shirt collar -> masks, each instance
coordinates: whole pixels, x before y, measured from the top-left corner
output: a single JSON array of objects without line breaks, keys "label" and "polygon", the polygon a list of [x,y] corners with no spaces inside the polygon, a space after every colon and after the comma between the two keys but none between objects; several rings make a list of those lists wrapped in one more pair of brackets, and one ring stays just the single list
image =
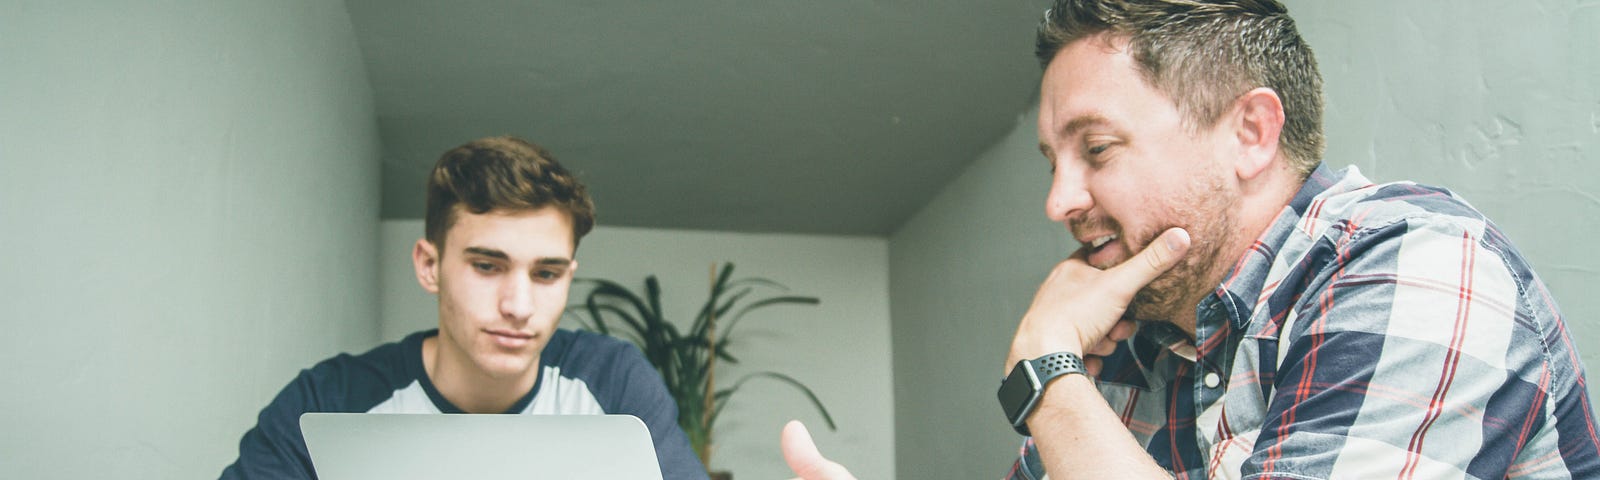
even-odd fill
[{"label": "shirt collar", "polygon": [[1306,179],[1291,200],[1243,255],[1215,291],[1195,306],[1197,339],[1189,340],[1186,335],[1174,335],[1167,329],[1142,328],[1140,333],[1184,358],[1194,361],[1198,357],[1217,359],[1218,353],[1231,351],[1238,336],[1232,333],[1246,331],[1267,277],[1287,236],[1293,233],[1306,215],[1313,209],[1317,199],[1333,191],[1343,191],[1335,187],[1348,182],[1353,177],[1367,184],[1354,166],[1335,171],[1320,163]]},{"label": "shirt collar", "polygon": [[1226,368],[1231,359],[1227,353],[1235,348],[1242,332],[1248,331],[1250,322],[1267,278],[1277,259],[1279,247],[1284,244],[1288,236],[1301,229],[1308,215],[1315,217],[1319,198],[1371,185],[1354,165],[1336,171],[1320,163],[1306,179],[1291,200],[1244,254],[1214,292],[1196,305],[1196,327],[1198,339],[1190,339],[1188,335],[1167,324],[1141,325],[1135,341],[1128,344],[1136,347],[1128,366],[1148,372],[1161,352],[1193,362],[1201,359],[1222,364],[1213,366]]},{"label": "shirt collar", "polygon": [[[1208,323],[1213,331],[1223,330],[1244,331],[1249,327],[1249,322],[1264,290],[1269,276],[1288,237],[1305,227],[1308,216],[1314,218],[1319,215],[1320,205],[1319,199],[1370,185],[1369,181],[1353,166],[1338,170],[1331,169],[1324,164],[1319,164],[1302,184],[1292,199],[1280,212],[1270,225],[1247,250],[1213,293],[1197,305],[1197,329]],[[1200,351],[1212,350],[1205,340],[1201,340]]]}]

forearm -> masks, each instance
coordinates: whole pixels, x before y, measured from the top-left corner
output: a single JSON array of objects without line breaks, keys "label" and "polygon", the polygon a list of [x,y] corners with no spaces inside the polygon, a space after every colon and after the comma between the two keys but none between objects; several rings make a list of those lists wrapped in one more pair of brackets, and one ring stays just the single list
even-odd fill
[{"label": "forearm", "polygon": [[1089,479],[1112,478],[1139,479],[1168,479],[1172,476],[1158,465],[1138,443],[1107,404],[1088,377],[1081,375],[1066,375],[1051,382],[1034,413],[1028,418],[1028,425],[1050,478],[1055,479]]}]

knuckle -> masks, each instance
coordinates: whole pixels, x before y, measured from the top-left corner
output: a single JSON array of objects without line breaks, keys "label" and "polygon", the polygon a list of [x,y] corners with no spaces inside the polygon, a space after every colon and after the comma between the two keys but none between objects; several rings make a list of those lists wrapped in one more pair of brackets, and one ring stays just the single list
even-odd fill
[{"label": "knuckle", "polygon": [[1165,258],[1156,250],[1152,249],[1144,256],[1149,267],[1153,270],[1159,271],[1164,270],[1164,267],[1167,263]]}]

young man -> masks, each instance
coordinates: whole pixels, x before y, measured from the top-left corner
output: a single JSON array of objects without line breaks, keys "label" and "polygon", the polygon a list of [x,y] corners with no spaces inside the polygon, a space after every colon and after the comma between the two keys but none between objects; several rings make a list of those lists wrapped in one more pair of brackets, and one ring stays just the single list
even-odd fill
[{"label": "young man", "polygon": [[[1579,357],[1550,293],[1513,246],[1483,215],[1446,190],[1408,183],[1372,184],[1353,167],[1336,171],[1322,165],[1321,82],[1312,54],[1281,4],[1273,0],[1057,0],[1039,31],[1037,55],[1044,66],[1038,124],[1041,149],[1053,169],[1046,211],[1084,246],[1052,271],[1016,330],[999,395],[1004,412],[1020,433],[1031,434],[1008,478],[1461,478],[1600,478],[1600,445]],[[817,455],[799,428],[785,430],[785,456],[805,478],[848,478],[848,474]]]},{"label": "young man", "polygon": [[438,297],[439,329],[419,332],[357,356],[340,354],[300,373],[260,414],[257,426],[243,436],[238,460],[223,471],[222,479],[315,478],[299,425],[300,415],[307,412],[578,414],[631,414],[643,420],[652,434],[664,479],[705,479],[706,473],[676,422],[677,411],[660,378],[633,345],[608,337],[557,329],[577,263],[574,255],[578,242],[594,225],[593,207],[584,186],[539,146],[512,137],[478,139],[443,154],[429,177],[425,235],[414,247],[413,262],[421,286]]}]

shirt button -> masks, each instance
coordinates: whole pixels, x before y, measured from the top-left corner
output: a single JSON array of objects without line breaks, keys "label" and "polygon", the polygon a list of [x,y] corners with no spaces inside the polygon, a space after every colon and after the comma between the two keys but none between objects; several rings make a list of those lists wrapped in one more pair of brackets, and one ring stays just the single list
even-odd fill
[{"label": "shirt button", "polygon": [[1203,384],[1208,388],[1216,388],[1220,383],[1220,377],[1217,373],[1213,372],[1209,372],[1204,375],[1203,380]]}]

